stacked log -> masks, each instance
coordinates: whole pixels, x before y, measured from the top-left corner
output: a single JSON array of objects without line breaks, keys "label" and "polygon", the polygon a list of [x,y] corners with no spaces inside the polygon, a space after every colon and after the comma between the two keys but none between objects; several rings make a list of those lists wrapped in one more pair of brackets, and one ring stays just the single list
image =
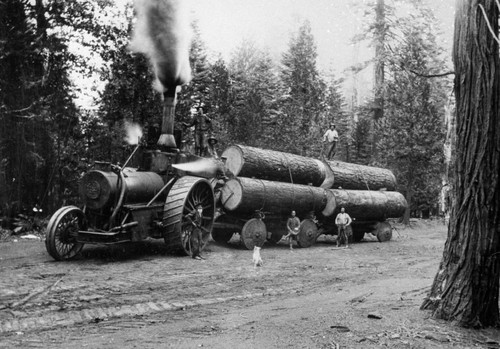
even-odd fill
[{"label": "stacked log", "polygon": [[380,191],[358,190],[331,189],[330,192],[334,198],[333,211],[338,213],[343,206],[352,218],[353,217],[360,221],[383,221],[389,218],[396,218],[401,217],[404,213],[407,205],[406,200],[401,193],[393,191]]},{"label": "stacked log", "polygon": [[[323,227],[318,233],[313,219],[306,219],[307,223],[301,228],[302,234],[300,241],[302,247],[310,246],[321,233],[336,232],[335,218],[343,206],[354,220],[353,227],[355,238],[361,240],[365,231],[380,233],[380,241],[387,241],[393,232],[385,219],[402,217],[407,206],[404,196],[396,191],[396,178],[390,170],[338,161],[322,161],[297,155],[239,145],[228,147],[222,154],[227,172],[233,175],[221,189],[220,202],[228,216],[243,222],[252,218],[252,224],[241,231],[242,241],[248,249],[254,243],[261,243],[263,234],[267,235],[267,241],[277,242],[286,230],[286,218],[293,209],[301,219],[310,218],[316,215]],[[255,212],[262,212],[266,214],[265,225],[255,221]],[[222,240],[227,237],[220,235]]]},{"label": "stacked log", "polygon": [[233,174],[240,177],[255,178],[272,181],[288,183],[303,184],[310,184],[317,187],[321,185],[326,178],[327,172],[325,164],[318,160],[297,155],[247,146],[239,145],[234,145],[226,149],[221,156],[226,158],[226,168]]},{"label": "stacked log", "polygon": [[384,189],[392,192],[396,187],[396,179],[391,171],[383,168],[373,167],[337,161],[329,161],[325,162],[315,159],[287,153],[240,145],[229,146],[221,156],[226,158],[226,169],[236,176],[288,183],[310,185],[325,188],[337,188],[361,190],[377,190]]},{"label": "stacked log", "polygon": [[326,161],[333,172],[334,180],[331,188],[336,188],[359,190],[380,190],[395,191],[397,183],[394,174],[390,170],[382,168],[349,163],[338,161]]},{"label": "stacked log", "polygon": [[241,177],[237,177],[227,181],[221,190],[221,203],[226,210],[236,214],[251,214],[257,211],[269,212],[276,215],[287,215],[293,210],[300,214],[305,214],[309,212],[321,212],[327,208],[323,215],[331,215],[333,212],[327,202],[333,200],[331,192],[322,188],[304,185],[270,181],[258,179]]}]

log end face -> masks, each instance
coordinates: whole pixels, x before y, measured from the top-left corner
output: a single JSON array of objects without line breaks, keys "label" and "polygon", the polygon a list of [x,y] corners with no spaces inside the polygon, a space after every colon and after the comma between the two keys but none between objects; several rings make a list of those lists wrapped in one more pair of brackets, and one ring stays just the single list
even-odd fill
[{"label": "log end face", "polygon": [[226,158],[225,167],[229,171],[236,176],[238,175],[243,167],[244,163],[244,156],[243,152],[240,147],[236,145],[237,146],[230,146],[223,152],[221,156]]},{"label": "log end face", "polygon": [[221,202],[224,208],[229,211],[233,211],[238,208],[242,198],[243,192],[241,184],[238,179],[231,179],[225,183],[221,190]]}]

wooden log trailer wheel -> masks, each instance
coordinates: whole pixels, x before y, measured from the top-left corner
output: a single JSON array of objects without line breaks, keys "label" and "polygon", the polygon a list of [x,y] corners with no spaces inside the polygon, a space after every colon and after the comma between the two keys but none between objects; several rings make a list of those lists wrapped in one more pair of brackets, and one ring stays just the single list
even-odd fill
[{"label": "wooden log trailer wheel", "polygon": [[311,246],[315,243],[318,236],[318,228],[315,222],[311,219],[304,219],[301,223],[297,237],[297,242],[299,247],[306,248]]}]

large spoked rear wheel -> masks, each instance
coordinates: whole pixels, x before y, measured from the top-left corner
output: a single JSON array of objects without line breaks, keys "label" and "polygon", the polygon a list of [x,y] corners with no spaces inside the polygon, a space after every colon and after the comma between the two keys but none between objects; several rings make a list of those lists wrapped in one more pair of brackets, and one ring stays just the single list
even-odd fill
[{"label": "large spoked rear wheel", "polygon": [[61,208],[55,212],[48,223],[45,243],[47,251],[54,259],[59,261],[72,259],[77,256],[83,247],[84,244],[77,242],[78,230],[86,230],[86,217],[82,210],[74,206],[67,206]]},{"label": "large spoked rear wheel", "polygon": [[[185,176],[178,179],[168,194],[164,208],[163,221],[164,229],[164,240],[170,252],[185,254],[194,257],[204,249],[210,237],[215,213],[215,208],[214,193],[209,181],[202,178],[189,176]],[[194,218],[194,213],[198,205],[202,206],[203,212],[199,223]]]}]

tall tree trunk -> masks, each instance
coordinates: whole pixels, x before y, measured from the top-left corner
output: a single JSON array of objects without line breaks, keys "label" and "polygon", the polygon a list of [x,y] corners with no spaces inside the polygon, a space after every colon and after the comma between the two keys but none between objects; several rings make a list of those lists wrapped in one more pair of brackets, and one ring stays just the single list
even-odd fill
[{"label": "tall tree trunk", "polygon": [[407,184],[406,189],[406,194],[407,206],[405,212],[403,216],[403,224],[408,225],[410,224],[411,209],[413,202],[414,182],[414,178],[413,173],[414,171],[412,167],[412,162],[413,161],[409,160],[408,169]]},{"label": "tall tree trunk", "polygon": [[[441,262],[429,295],[422,305],[422,309],[433,309],[433,317],[449,320],[463,326],[472,327],[494,326],[499,324],[499,307],[498,303],[500,263],[500,188],[499,184],[500,162],[500,80],[499,46],[488,29],[487,20],[498,35],[498,20],[499,10],[493,0],[457,0],[453,56],[455,68],[455,94],[457,102],[456,133],[457,132],[454,188],[455,196],[452,208],[448,232],[448,237]],[[485,19],[479,6],[483,6],[489,18]]]},{"label": "tall tree trunk", "polygon": [[385,50],[384,47],[386,26],[385,21],[385,5],[384,0],[377,0],[376,8],[375,43],[375,64],[374,71],[375,81],[374,115],[374,119],[378,120],[384,116],[384,108],[383,87],[385,78],[384,71]]},{"label": "tall tree trunk", "polygon": [[385,75],[384,74],[385,49],[384,45],[385,41],[386,24],[385,19],[385,0],[377,0],[375,11],[376,13],[375,31],[374,36],[375,53],[374,76],[374,90],[373,117],[371,126],[372,132],[371,149],[370,160],[378,159],[376,149],[378,141],[378,121],[384,117],[384,99],[383,95]]}]

